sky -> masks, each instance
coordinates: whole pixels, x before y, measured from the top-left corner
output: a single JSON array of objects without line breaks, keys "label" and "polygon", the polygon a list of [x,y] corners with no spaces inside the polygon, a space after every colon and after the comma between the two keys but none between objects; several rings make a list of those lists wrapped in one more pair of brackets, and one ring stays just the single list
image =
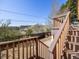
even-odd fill
[{"label": "sky", "polygon": [[[10,19],[11,23],[10,25],[13,26],[27,25],[42,24],[47,24],[48,20],[50,19],[47,17],[54,13],[54,11],[52,12],[53,5],[56,3],[56,0],[0,0],[0,21],[5,21],[9,19]],[[58,9],[62,4],[66,2],[66,0],[58,0],[58,4],[56,4],[57,6]]]}]

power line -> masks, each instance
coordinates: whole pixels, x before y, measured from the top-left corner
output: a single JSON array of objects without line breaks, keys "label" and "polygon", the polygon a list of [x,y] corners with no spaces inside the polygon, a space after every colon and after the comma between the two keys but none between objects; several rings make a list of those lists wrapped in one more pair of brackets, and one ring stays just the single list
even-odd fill
[{"label": "power line", "polygon": [[39,18],[47,19],[49,17],[44,17],[32,15],[24,13],[17,12],[8,10],[0,9],[0,11],[6,12],[19,15],[28,16],[32,17]]},{"label": "power line", "polygon": [[[38,22],[34,20],[35,21],[31,20],[33,21],[23,20],[15,20],[11,19],[11,21],[16,22]],[[40,20],[39,22],[41,22]],[[44,22],[46,22],[45,20]]]},{"label": "power line", "polygon": [[[28,16],[36,18],[40,19],[38,18],[46,20],[48,20],[43,22],[47,23],[49,22],[46,22],[50,19],[48,17],[44,17],[32,15],[24,13],[20,12],[22,13],[18,12],[16,12],[8,10],[0,9],[0,11],[6,12],[18,15]],[[37,20],[40,22],[32,21],[27,21],[21,20],[23,21],[15,21],[17,20],[11,22],[15,22],[22,23],[26,22],[30,23],[28,22],[35,23],[41,23],[41,21]],[[13,20],[12,18],[11,20]]]},{"label": "power line", "polygon": [[[37,20],[23,20],[23,19],[22,20],[16,20],[16,19],[9,19],[11,23],[46,23],[46,21],[45,20],[37,22]],[[3,19],[1,20],[3,23],[4,21],[8,20],[8,19],[3,20]],[[3,21],[2,20],[3,20]]]}]

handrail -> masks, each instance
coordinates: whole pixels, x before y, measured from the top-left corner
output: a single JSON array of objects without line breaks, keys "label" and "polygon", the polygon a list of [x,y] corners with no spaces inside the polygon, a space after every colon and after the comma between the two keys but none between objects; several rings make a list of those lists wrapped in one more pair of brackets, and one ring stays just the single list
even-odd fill
[{"label": "handrail", "polygon": [[46,47],[49,48],[46,44],[39,40],[38,41]]},{"label": "handrail", "polygon": [[64,13],[66,14],[58,15],[52,18],[54,21],[54,18],[60,18],[66,16],[68,14]]},{"label": "handrail", "polygon": [[[4,58],[4,59],[17,59],[18,56],[18,59],[21,59],[21,58],[23,59],[26,58],[26,59],[29,59],[29,58],[36,56],[36,58],[38,58],[38,43],[37,43],[38,41],[37,41],[38,40],[38,37],[30,37],[30,38],[25,38],[20,40],[8,41],[7,42],[2,42],[0,43],[0,59]],[[31,53],[32,50],[34,53]],[[25,53],[24,51],[26,51]],[[21,54],[20,52],[22,52]],[[26,55],[25,57],[24,55]],[[14,55],[17,54],[17,55]],[[28,49],[30,49],[28,50]],[[26,50],[25,50],[26,49]],[[35,51],[36,51],[36,52]],[[33,56],[32,56],[33,55]]]},{"label": "handrail", "polygon": [[16,40],[4,42],[0,42],[0,45],[3,45],[13,43],[19,42],[27,40],[35,39],[39,37],[37,36],[35,37],[25,38],[19,39],[21,40]]},{"label": "handrail", "polygon": [[[53,51],[55,44],[56,44],[62,32],[63,29],[67,21],[67,18],[69,16],[70,12],[68,12],[68,15],[66,16],[66,18],[63,24],[62,24],[62,27],[59,29],[59,31],[57,32],[57,34],[56,34],[57,37],[54,38],[55,39],[52,43],[49,50],[48,50]],[[52,46],[53,45],[53,46]],[[51,46],[52,46],[52,47]]]},{"label": "handrail", "polygon": [[54,27],[53,30],[59,30],[59,27]]},{"label": "handrail", "polygon": [[[62,36],[60,36],[64,34],[64,31],[65,31],[65,35],[64,36],[66,35],[68,29],[69,29],[69,15],[70,15],[70,12],[67,13],[66,16],[65,20],[63,22],[62,24],[58,31],[57,31],[56,35],[55,35],[56,37],[55,36],[53,42],[51,44],[49,48],[49,51],[53,53],[54,52],[55,48],[58,48],[56,47],[56,44],[57,46],[60,47],[61,43],[64,43],[60,41],[60,40]],[[65,38],[63,38],[63,41]],[[57,42],[58,42],[58,45],[57,45]],[[60,50],[61,48],[59,48]],[[67,25],[68,24],[68,25]],[[65,28],[66,28],[66,29]],[[60,42],[61,42],[61,43]],[[58,52],[58,51],[57,52]],[[59,56],[59,55],[58,55]],[[58,58],[59,58],[59,57]]]}]

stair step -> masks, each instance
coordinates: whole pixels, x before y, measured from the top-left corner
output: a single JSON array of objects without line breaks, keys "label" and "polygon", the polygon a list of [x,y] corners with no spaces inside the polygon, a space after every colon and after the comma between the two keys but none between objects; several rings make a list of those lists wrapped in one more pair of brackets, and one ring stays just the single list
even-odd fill
[{"label": "stair step", "polygon": [[[65,42],[63,49],[66,48],[68,50],[63,51],[65,50],[62,51],[66,52],[69,59],[73,59],[74,57],[79,59],[79,52],[76,52],[79,50],[78,46],[79,48],[79,30],[77,28],[70,26],[69,30],[65,39],[64,44]],[[68,43],[68,44],[67,45],[67,43]],[[69,47],[70,48],[68,48],[68,47]]]}]

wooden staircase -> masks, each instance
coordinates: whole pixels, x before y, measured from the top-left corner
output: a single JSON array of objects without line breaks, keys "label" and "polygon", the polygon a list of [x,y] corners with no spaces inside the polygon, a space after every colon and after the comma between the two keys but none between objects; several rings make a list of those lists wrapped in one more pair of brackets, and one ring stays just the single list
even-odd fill
[{"label": "wooden staircase", "polygon": [[53,32],[54,37],[53,41],[50,47],[50,50],[53,54],[53,59],[79,59],[79,28],[78,27],[74,27],[71,22],[70,16],[70,12],[66,13],[68,14],[63,14],[55,17],[52,19],[54,19],[53,23],[54,22],[53,28],[54,27],[53,31],[54,33]]},{"label": "wooden staircase", "polygon": [[63,55],[62,59],[79,59],[79,30],[76,28],[70,26],[66,39],[65,39],[63,51]]}]

